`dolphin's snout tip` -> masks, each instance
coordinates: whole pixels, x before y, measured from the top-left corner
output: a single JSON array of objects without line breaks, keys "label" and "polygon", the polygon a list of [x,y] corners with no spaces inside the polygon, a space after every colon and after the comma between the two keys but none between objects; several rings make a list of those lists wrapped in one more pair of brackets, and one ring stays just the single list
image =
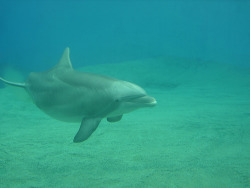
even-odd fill
[{"label": "dolphin's snout tip", "polygon": [[154,97],[150,97],[152,98],[152,102],[150,104],[152,107],[156,105],[157,103],[156,99]]},{"label": "dolphin's snout tip", "polygon": [[154,101],[151,103],[154,105],[158,104],[157,103],[156,99],[154,97]]}]

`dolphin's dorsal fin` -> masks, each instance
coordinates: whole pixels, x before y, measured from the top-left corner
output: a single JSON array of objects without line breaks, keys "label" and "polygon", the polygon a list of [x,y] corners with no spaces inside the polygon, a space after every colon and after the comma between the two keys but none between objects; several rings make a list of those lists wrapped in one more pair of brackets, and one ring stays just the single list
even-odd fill
[{"label": "dolphin's dorsal fin", "polygon": [[70,50],[68,46],[67,48],[65,48],[64,52],[59,62],[54,68],[58,68],[69,69],[73,69],[70,58],[69,54],[70,52]]}]

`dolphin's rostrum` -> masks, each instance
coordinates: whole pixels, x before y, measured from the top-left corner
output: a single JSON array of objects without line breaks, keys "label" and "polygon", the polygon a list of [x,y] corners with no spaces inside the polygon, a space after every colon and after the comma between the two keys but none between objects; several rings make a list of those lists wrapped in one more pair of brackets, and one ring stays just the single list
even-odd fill
[{"label": "dolphin's rostrum", "polygon": [[156,105],[156,100],[152,97],[148,96],[142,88],[132,83],[116,79],[95,74],[75,71],[72,67],[69,55],[69,48],[66,48],[59,62],[55,67],[48,71],[39,73],[30,73],[26,82],[24,83],[17,83],[8,81],[0,77],[0,79],[7,84],[24,88],[29,94],[36,106],[53,118],[63,121],[72,122],[82,122],[79,130],[74,138],[74,142],[81,142],[87,139],[95,130],[103,118],[107,118],[108,122],[115,122],[121,120],[124,113],[127,113],[139,108],[146,107],[151,107]]}]

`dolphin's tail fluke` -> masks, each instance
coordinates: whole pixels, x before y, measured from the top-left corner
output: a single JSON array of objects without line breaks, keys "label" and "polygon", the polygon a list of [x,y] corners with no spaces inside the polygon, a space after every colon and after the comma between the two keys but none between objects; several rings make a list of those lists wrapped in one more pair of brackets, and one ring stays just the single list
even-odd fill
[{"label": "dolphin's tail fluke", "polygon": [[0,80],[9,85],[15,86],[18,87],[25,88],[25,83],[21,83],[11,82],[4,79],[0,77]]}]

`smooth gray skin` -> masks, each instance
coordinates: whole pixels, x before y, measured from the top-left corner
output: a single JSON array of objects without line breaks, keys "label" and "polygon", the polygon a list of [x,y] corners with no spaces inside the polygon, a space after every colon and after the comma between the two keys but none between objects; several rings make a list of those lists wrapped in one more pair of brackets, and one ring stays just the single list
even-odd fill
[{"label": "smooth gray skin", "polygon": [[69,55],[69,48],[66,48],[61,59],[57,65],[49,71],[38,73],[30,73],[26,83],[18,83],[7,81],[0,77],[0,79],[7,84],[25,88],[38,108],[39,108],[47,114],[52,117],[59,120],[69,122],[82,122],[79,130],[74,138],[74,142],[81,142],[87,139],[95,130],[103,118],[107,118],[108,122],[115,122],[121,120],[123,114],[127,113],[139,108],[146,107],[151,107],[156,105],[156,100],[152,97],[148,96],[142,88],[134,84],[116,79],[90,73],[86,73],[75,71],[72,67]]}]

